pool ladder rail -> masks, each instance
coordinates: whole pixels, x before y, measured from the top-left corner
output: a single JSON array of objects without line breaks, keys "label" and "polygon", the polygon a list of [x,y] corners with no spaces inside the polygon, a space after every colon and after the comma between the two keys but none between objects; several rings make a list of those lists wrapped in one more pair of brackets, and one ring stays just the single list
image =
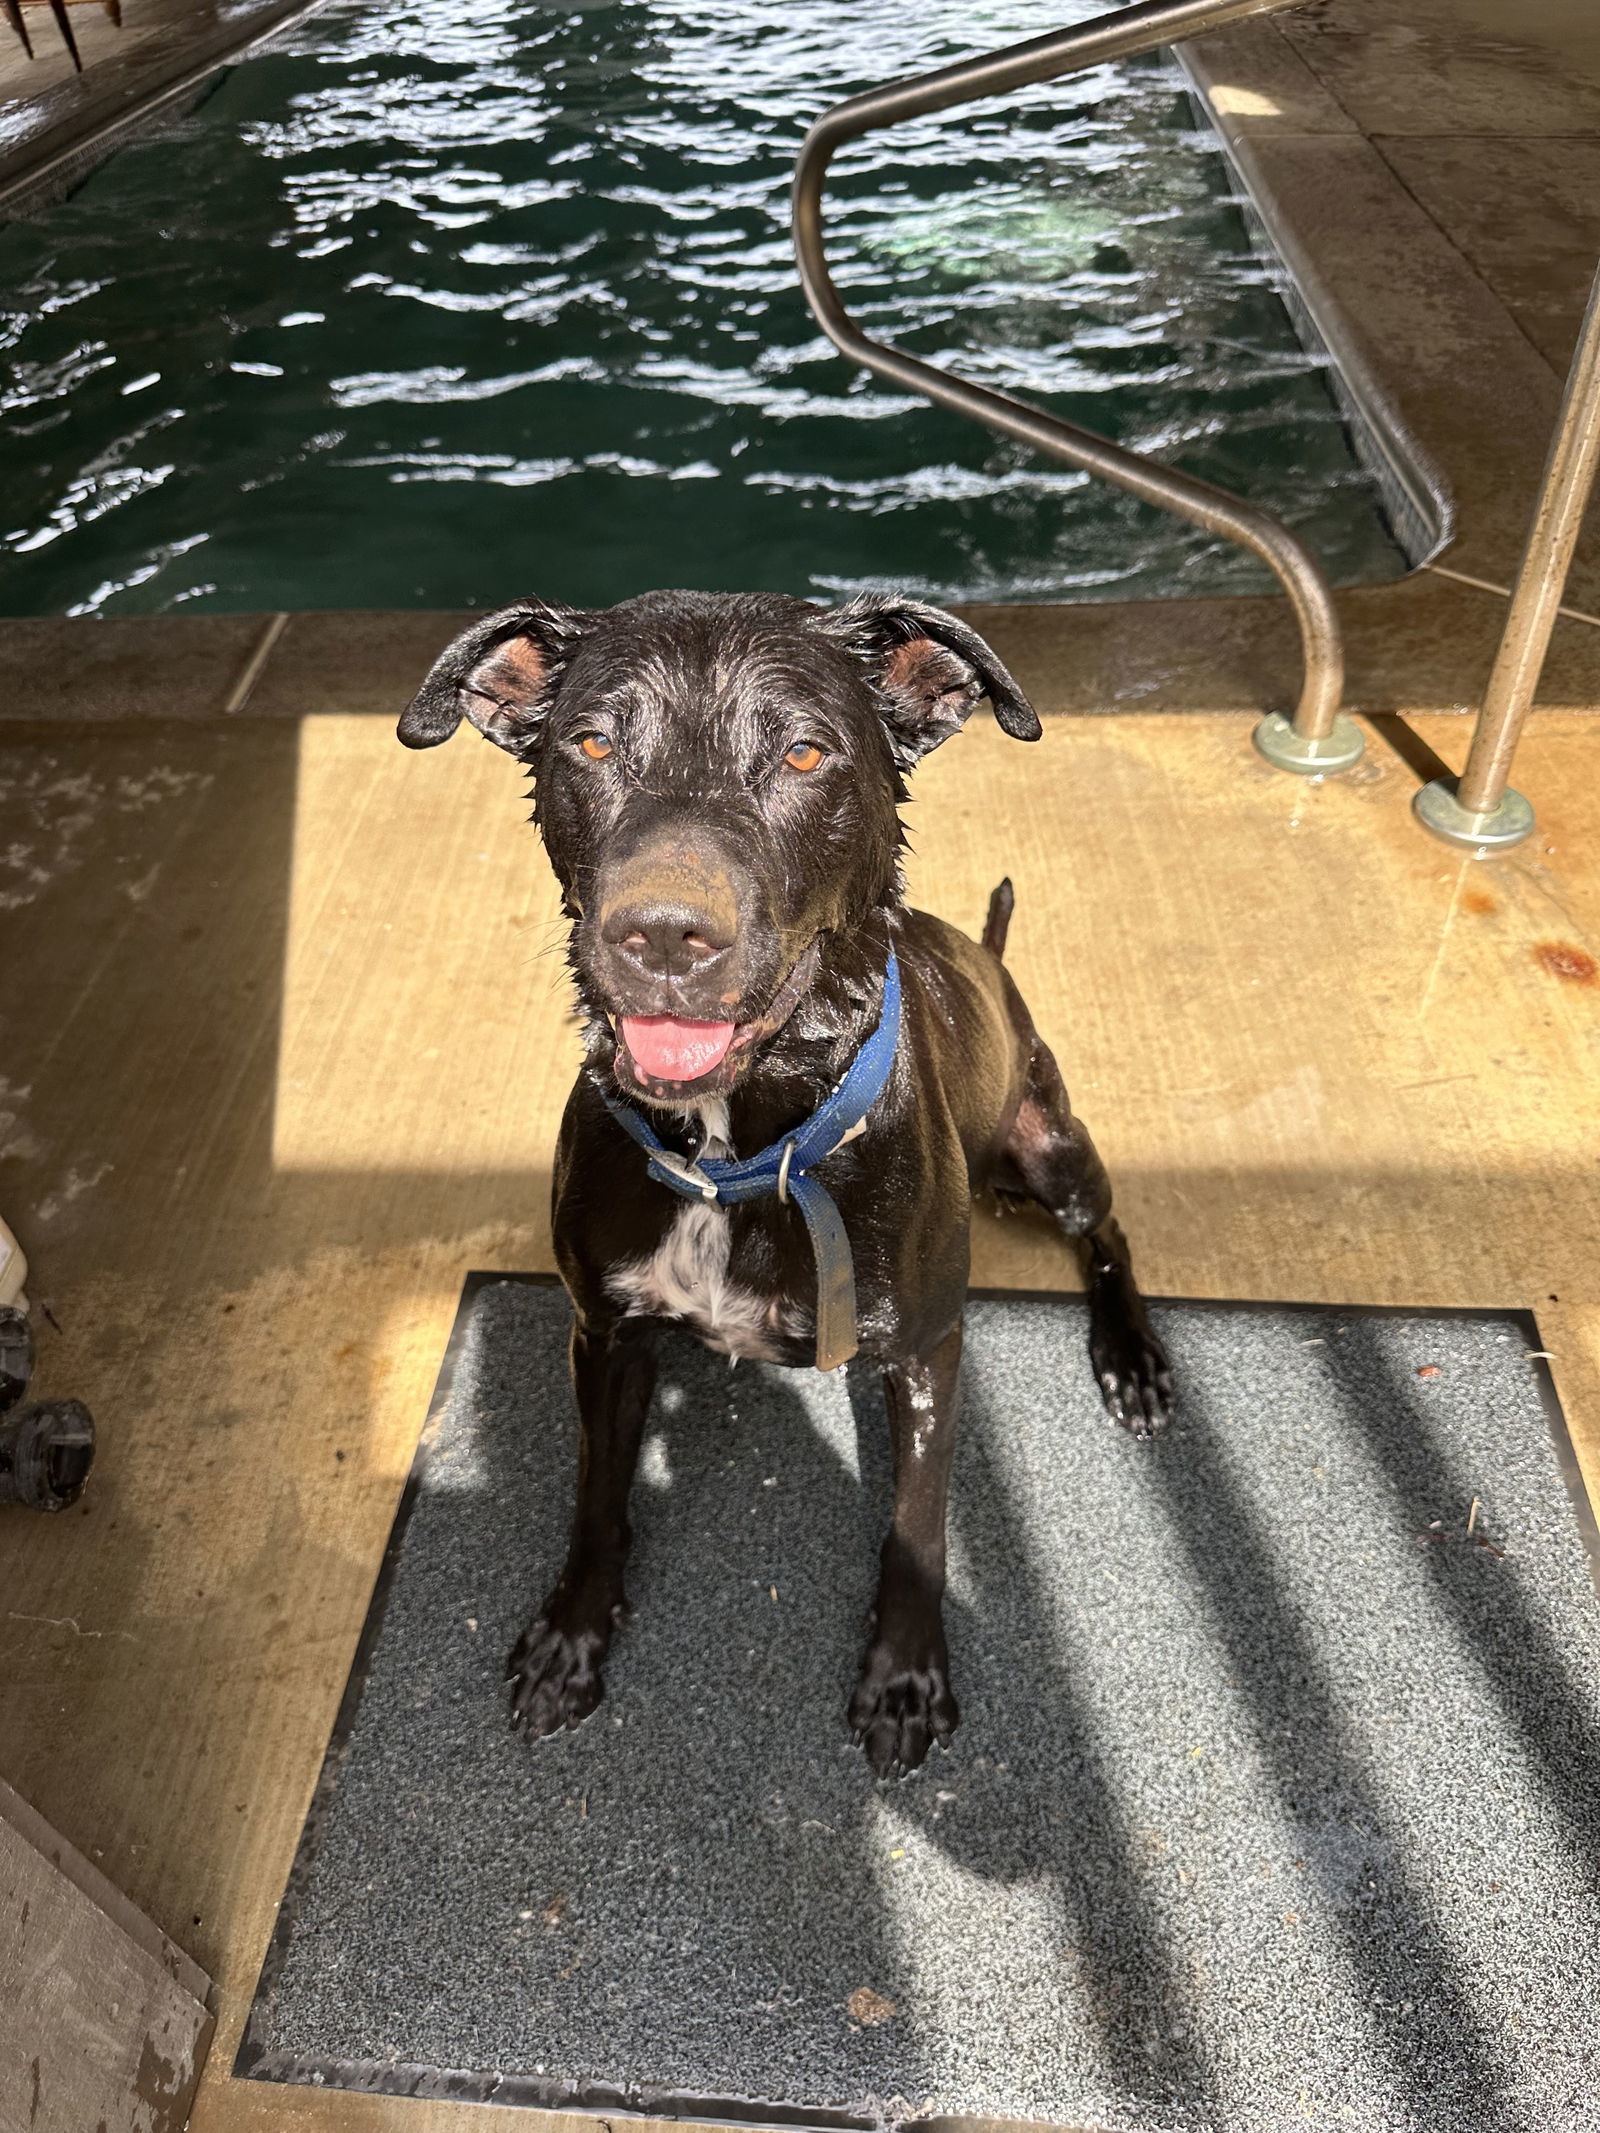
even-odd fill
[{"label": "pool ladder rail", "polygon": [[1434,780],[1417,791],[1412,804],[1417,819],[1437,837],[1482,856],[1520,844],[1533,833],[1536,818],[1530,802],[1509,783],[1516,747],[1533,701],[1587,505],[1600,465],[1600,270],[1596,269],[1502,637],[1462,775]]},{"label": "pool ladder rail", "polygon": [[1238,543],[1258,556],[1279,578],[1292,604],[1303,642],[1303,684],[1293,719],[1271,712],[1255,729],[1256,746],[1276,766],[1308,776],[1352,768],[1364,752],[1361,732],[1340,709],[1343,686],[1343,641],[1328,582],[1307,549],[1277,517],[1200,478],[1172,469],[1059,417],[960,378],[867,336],[846,308],[829,272],[823,236],[823,189],[829,160],[841,145],[881,127],[1163,47],[1292,5],[1297,0],[1140,0],[1140,4],[934,72],[860,94],[826,111],[810,129],[798,157],[793,188],[793,231],[800,278],[812,311],[836,347],[873,373]]},{"label": "pool ladder rail", "polygon": [[[861,94],[824,112],[806,135],[795,170],[792,232],[802,285],[814,315],[837,348],[877,375],[1239,543],[1272,568],[1290,597],[1303,640],[1303,686],[1293,718],[1270,712],[1255,728],[1255,745],[1270,763],[1306,776],[1351,768],[1363,755],[1362,735],[1342,710],[1343,652],[1339,624],[1325,576],[1303,545],[1277,517],[1211,484],[1159,464],[1063,419],[962,379],[868,337],[847,310],[830,275],[823,238],[823,186],[830,158],[841,145],[877,128],[1145,52],[1297,4],[1300,0],[1142,0],[1140,4],[928,74]],[[1414,797],[1416,818],[1435,835],[1484,856],[1522,842],[1535,827],[1532,807],[1508,785],[1513,756],[1538,681],[1584,511],[1600,464],[1600,279],[1596,275],[1504,632],[1462,777],[1427,784]]]}]

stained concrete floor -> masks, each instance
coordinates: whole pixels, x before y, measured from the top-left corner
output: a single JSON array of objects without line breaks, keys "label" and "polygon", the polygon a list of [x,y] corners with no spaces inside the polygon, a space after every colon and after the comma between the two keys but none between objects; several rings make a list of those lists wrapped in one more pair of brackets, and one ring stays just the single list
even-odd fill
[{"label": "stained concrete floor", "polygon": [[[374,713],[407,693],[450,617],[295,617],[231,718],[268,618],[0,624],[1,1203],[37,1266],[33,1291],[51,1310],[39,1385],[91,1400],[105,1445],[86,1505],[58,1522],[4,1518],[0,1717],[4,1772],[220,1980],[223,2022],[195,2127],[403,2128],[417,2111],[380,2099],[262,2096],[226,2074],[465,1268],[548,1266],[548,1148],[575,1050],[553,957],[554,902],[509,763],[467,739],[409,758]],[[1321,788],[1279,777],[1251,755],[1249,709],[1293,686],[1293,641],[1274,602],[1007,613],[988,619],[1053,718],[1043,747],[1024,751],[984,724],[925,765],[911,816],[916,897],[970,927],[1002,871],[1019,884],[1013,964],[1110,1160],[1149,1286],[1174,1294],[1535,1307],[1591,1485],[1600,1494],[1600,1194],[1592,1159],[1600,1085],[1600,628],[1564,621],[1517,776],[1541,812],[1538,841],[1489,867],[1456,858],[1415,830],[1407,804],[1431,749],[1459,768],[1466,726],[1504,608],[1497,596],[1426,573],[1348,606],[1357,707],[1376,713],[1367,766]],[[1568,228],[1589,195],[1559,191],[1594,137],[1585,10],[1542,0],[1312,0],[1295,38],[1228,47],[1209,79],[1241,92],[1229,134],[1379,394],[1456,497],[1460,533],[1444,564],[1506,583],[1538,473],[1589,238]],[[1056,1251],[1028,1222],[983,1220],[974,1278],[1044,1288],[1063,1279]],[[1562,99],[1514,91],[1507,45],[1555,65]],[[1491,155],[1545,172],[1539,195],[1483,193]],[[1600,551],[1586,539],[1573,604],[1600,610]],[[428,2133],[455,2133],[472,2108],[435,2105]]]},{"label": "stained concrete floor", "polygon": [[[1600,255],[1600,191],[1586,181],[1600,157],[1600,73],[1591,11],[1566,0],[1315,0],[1183,48],[1203,96],[1337,360],[1413,481],[1447,498],[1438,566],[1504,586],[1515,571],[1582,308]],[[1600,614],[1600,510],[1594,511],[1569,585],[1570,604]],[[1404,595],[1386,619],[1403,624]]]},{"label": "stained concrete floor", "polygon": [[[6,738],[7,822],[26,846],[7,874],[5,1208],[33,1256],[45,1327],[40,1388],[84,1396],[99,1415],[104,1450],[84,1507],[56,1521],[8,1517],[0,1719],[7,1775],[220,1980],[222,2021],[196,2127],[405,2125],[404,2104],[254,2091],[226,2073],[466,1269],[548,1267],[548,1152],[576,1049],[554,957],[554,900],[513,764],[469,735],[417,758],[374,718],[13,728]],[[1365,772],[1315,788],[1273,773],[1250,750],[1246,716],[1142,715],[1054,722],[1031,751],[979,723],[923,766],[912,811],[914,896],[971,927],[1002,871],[1019,887],[1012,960],[1109,1161],[1147,1285],[1165,1294],[1534,1307],[1595,1495],[1600,1498],[1600,980],[1600,794],[1592,719],[1548,714],[1530,731],[1520,776],[1542,811],[1539,843],[1486,867],[1426,841],[1408,815],[1416,774],[1379,738]],[[1056,1244],[1026,1219],[980,1222],[975,1280],[1048,1289],[1067,1278]],[[1455,758],[1466,726],[1438,717],[1422,737]]]}]

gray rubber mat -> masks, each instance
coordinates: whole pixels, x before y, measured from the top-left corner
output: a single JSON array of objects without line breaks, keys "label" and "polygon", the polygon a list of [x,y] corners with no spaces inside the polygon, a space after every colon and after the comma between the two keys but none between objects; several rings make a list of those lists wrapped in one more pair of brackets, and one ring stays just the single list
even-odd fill
[{"label": "gray rubber mat", "polygon": [[726,1363],[675,1337],[667,1353],[637,1492],[636,1615],[614,1647],[606,1702],[578,1733],[531,1745],[506,1726],[503,1657],[561,1559],[574,1472],[564,1297],[551,1287],[493,1280],[471,1286],[241,2052],[238,2071],[271,2080],[822,2125],[969,2113],[1099,2127],[1567,2133],[1600,2125],[1600,1634],[1579,1506],[1563,1477],[1559,1426],[1531,1318],[1169,1304],[1158,1311],[1182,1388],[1179,1423],[1156,1444],[1133,1443],[1098,1411],[1076,1302],[979,1298],[971,1306],[952,1526],[951,1647],[962,1729],[914,1780],[877,1785],[843,1727],[889,1494],[876,1382]]}]

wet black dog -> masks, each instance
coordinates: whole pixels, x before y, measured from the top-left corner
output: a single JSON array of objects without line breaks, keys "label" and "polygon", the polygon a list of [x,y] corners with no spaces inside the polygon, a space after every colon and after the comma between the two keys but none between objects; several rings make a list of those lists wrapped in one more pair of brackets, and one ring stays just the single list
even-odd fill
[{"label": "wet black dog", "polygon": [[902,903],[898,863],[903,773],[960,727],[983,695],[1008,734],[1037,740],[1038,719],[994,653],[957,618],[915,602],[871,595],[830,611],[785,596],[660,593],[589,614],[528,601],[480,621],[445,651],[398,727],[412,748],[443,742],[464,716],[533,771],[539,823],[571,921],[570,956],[588,1025],[588,1059],[563,1118],[553,1191],[556,1253],[576,1310],[571,1359],[582,1432],[578,1502],[566,1568],[511,1657],[513,1719],[537,1735],[579,1723],[601,1700],[601,1665],[623,1608],[629,1494],[652,1387],[654,1326],[677,1318],[720,1351],[808,1367],[817,1359],[818,1269],[805,1223],[775,1195],[728,1207],[668,1191],[615,1114],[619,1103],[646,1117],[680,1165],[766,1150],[810,1118],[878,1024],[892,950],[904,1001],[890,1078],[858,1133],[813,1167],[839,1209],[854,1261],[860,1352],[882,1368],[893,1438],[895,1498],[870,1636],[849,1719],[879,1774],[913,1770],[957,1725],[942,1618],[946,1522],[973,1194],[987,1187],[1038,1201],[1082,1253],[1091,1287],[1091,1359],[1111,1415],[1140,1435],[1164,1422],[1171,1379],[1136,1286],[1103,1168],[1001,959],[1011,888],[997,890],[982,945]]}]

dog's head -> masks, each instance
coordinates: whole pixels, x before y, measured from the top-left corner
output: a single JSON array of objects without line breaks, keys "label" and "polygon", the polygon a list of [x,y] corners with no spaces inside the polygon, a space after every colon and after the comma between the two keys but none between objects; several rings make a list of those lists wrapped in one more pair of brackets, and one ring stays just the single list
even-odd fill
[{"label": "dog's head", "polygon": [[805,991],[827,936],[848,935],[898,898],[902,773],[959,727],[985,694],[1007,733],[1037,740],[1039,721],[1000,661],[970,628],[946,612],[909,600],[869,594],[831,611],[783,595],[650,594],[595,613],[524,601],[475,623],[444,652],[399,724],[399,739],[417,749],[447,740],[463,718],[528,765],[535,777],[536,815],[572,921],[571,955],[586,1007],[616,1033],[616,1079],[628,1093],[675,1106],[726,1093]]}]

